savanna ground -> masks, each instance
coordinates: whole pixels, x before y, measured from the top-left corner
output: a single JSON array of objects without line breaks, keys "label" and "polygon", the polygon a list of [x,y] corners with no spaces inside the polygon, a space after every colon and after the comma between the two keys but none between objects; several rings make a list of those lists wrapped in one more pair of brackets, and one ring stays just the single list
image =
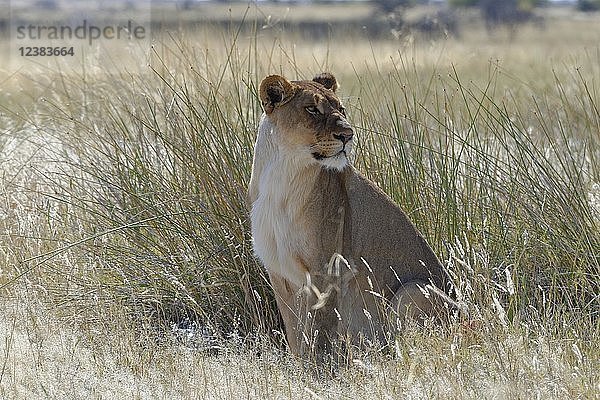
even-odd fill
[{"label": "savanna ground", "polygon": [[[0,70],[0,316],[0,398],[600,398],[600,285],[600,16],[548,12],[545,27],[525,26],[514,37],[502,30],[488,35],[476,18],[455,37],[371,37],[360,31],[335,28],[317,39],[300,29],[285,28],[285,10],[268,19],[269,11],[251,8],[246,18],[258,20],[239,30],[236,24],[206,23],[155,32],[155,43],[144,59],[130,57],[124,49],[114,48],[112,64],[49,69]],[[394,198],[409,214],[451,272],[459,298],[468,304],[473,321],[443,328],[409,328],[388,351],[365,350],[347,366],[315,369],[288,356],[282,343],[282,329],[265,273],[253,256],[245,200],[255,133],[261,112],[255,91],[262,77],[273,72],[301,79],[325,70],[334,72],[341,83],[341,94],[358,136],[355,165]],[[365,10],[333,7],[336,17]],[[322,13],[303,10],[303,18],[319,18]]]}]

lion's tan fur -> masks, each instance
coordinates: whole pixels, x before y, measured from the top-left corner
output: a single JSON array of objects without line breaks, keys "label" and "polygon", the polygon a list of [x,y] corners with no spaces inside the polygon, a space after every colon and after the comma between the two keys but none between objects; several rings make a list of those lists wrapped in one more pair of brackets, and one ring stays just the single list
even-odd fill
[{"label": "lion's tan fur", "polygon": [[334,92],[338,82],[329,74],[321,74],[318,82],[310,81],[290,82],[280,76],[268,76],[260,85],[260,95],[265,113],[260,122],[248,195],[251,206],[252,233],[256,253],[266,266],[285,325],[288,343],[293,353],[304,355],[311,351],[324,352],[340,337],[356,344],[363,340],[384,340],[395,317],[439,314],[443,302],[454,303],[442,292],[448,288],[448,280],[438,259],[402,210],[383,192],[350,165],[343,150],[349,152],[353,132],[346,120],[341,102]]}]

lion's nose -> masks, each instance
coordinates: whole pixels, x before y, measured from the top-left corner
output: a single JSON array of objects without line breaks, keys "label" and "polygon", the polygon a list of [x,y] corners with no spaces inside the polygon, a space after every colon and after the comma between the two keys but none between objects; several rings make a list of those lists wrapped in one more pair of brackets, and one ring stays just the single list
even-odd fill
[{"label": "lion's nose", "polygon": [[348,143],[352,138],[353,136],[353,132],[351,131],[347,132],[342,132],[333,134],[333,137],[338,140],[339,140],[344,144]]}]

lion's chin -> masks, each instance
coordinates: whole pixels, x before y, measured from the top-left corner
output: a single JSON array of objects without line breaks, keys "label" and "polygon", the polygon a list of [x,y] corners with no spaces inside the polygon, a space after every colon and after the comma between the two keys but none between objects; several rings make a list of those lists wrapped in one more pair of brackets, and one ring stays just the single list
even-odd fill
[{"label": "lion's chin", "polygon": [[324,159],[319,160],[319,163],[328,169],[332,169],[334,170],[341,171],[349,164],[346,152],[341,152],[336,155],[332,157],[322,158]]}]

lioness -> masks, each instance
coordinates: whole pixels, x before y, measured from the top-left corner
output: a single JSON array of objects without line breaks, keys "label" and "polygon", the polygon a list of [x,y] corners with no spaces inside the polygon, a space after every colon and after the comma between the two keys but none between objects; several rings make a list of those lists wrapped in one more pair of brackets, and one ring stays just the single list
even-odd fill
[{"label": "lioness", "polygon": [[288,344],[292,353],[306,355],[313,351],[321,354],[340,338],[352,344],[358,344],[362,341],[384,341],[393,326],[389,321],[402,321],[407,317],[438,316],[446,303],[455,308],[456,303],[443,292],[449,290],[449,280],[435,254],[402,210],[383,192],[351,166],[348,157],[352,147],[354,131],[346,118],[345,109],[335,92],[338,86],[336,77],[326,72],[309,81],[291,81],[276,75],[267,76],[260,85],[259,95],[264,109],[254,150],[253,168],[249,187],[252,233],[255,252],[267,268],[285,326]]}]

